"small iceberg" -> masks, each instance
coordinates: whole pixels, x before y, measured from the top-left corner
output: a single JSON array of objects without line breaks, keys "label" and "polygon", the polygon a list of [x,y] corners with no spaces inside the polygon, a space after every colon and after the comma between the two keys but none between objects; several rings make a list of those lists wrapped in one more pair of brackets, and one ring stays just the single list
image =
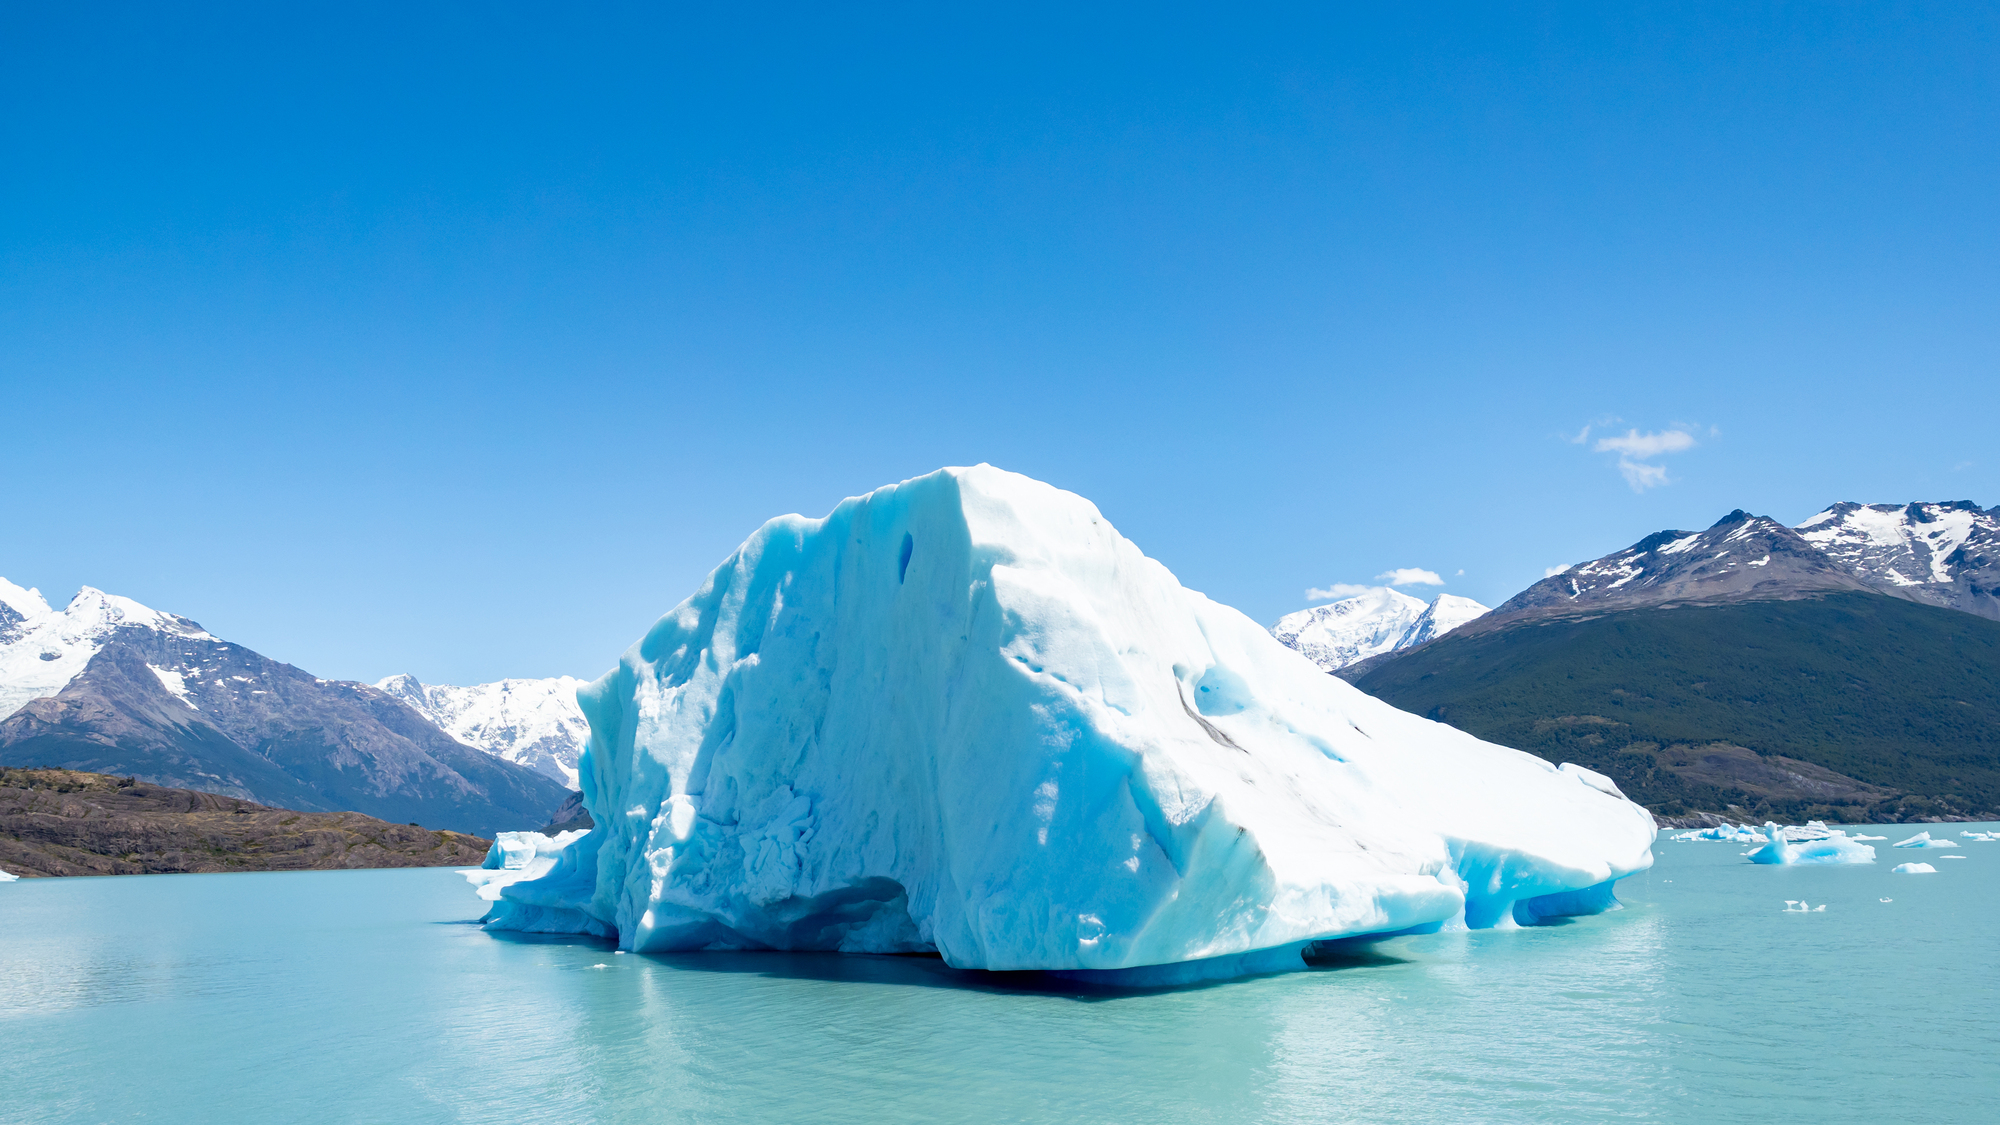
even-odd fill
[{"label": "small iceberg", "polygon": [[586,835],[588,830],[577,829],[551,837],[540,832],[523,831],[498,833],[480,867],[459,871],[474,886],[482,901],[497,902],[502,888],[517,882],[539,878],[553,870],[565,848]]},{"label": "small iceberg", "polygon": [[1828,865],[1874,863],[1877,858],[1874,847],[1858,843],[1843,835],[1827,835],[1796,844],[1787,839],[1787,829],[1768,821],[1765,827],[1765,843],[1763,847],[1747,855],[1752,863],[1770,865]]},{"label": "small iceberg", "polygon": [[1993,842],[2000,841],[2000,833],[1989,833],[1968,831],[1960,832],[1960,837],[1976,842]]},{"label": "small iceberg", "polygon": [[1722,841],[1740,843],[1761,843],[1764,838],[1761,832],[1747,825],[1731,825],[1725,824],[1705,829],[1688,831],[1671,836],[1671,840],[1683,842],[1706,841]]},{"label": "small iceberg", "polygon": [[1936,873],[1936,868],[1929,863],[1913,862],[1906,862],[1893,868],[1891,873],[1918,874]]},{"label": "small iceberg", "polygon": [[19,876],[4,871],[0,871],[0,883],[10,882],[19,880]]},{"label": "small iceberg", "polygon": [[1942,860],[1963,860],[1969,858],[1961,854],[1954,854],[1954,855],[1938,857]]},{"label": "small iceberg", "polygon": [[1782,912],[1796,913],[1825,912],[1828,907],[1824,904],[1815,907],[1809,906],[1807,902],[1799,900],[1785,900],[1786,904]]},{"label": "small iceberg", "polygon": [[1897,848],[1934,849],[1941,848],[1955,848],[1961,845],[1947,839],[1933,839],[1928,831],[1924,831],[1903,841],[1898,842],[1890,846]]},{"label": "small iceberg", "polygon": [[1862,834],[1858,834],[1848,838],[1858,841],[1884,841],[1888,838],[1885,836],[1873,836]]}]

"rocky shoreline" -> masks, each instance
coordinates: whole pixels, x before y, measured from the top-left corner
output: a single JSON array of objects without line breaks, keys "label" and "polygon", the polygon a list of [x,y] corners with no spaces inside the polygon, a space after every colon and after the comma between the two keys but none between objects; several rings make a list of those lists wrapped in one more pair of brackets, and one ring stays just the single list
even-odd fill
[{"label": "rocky shoreline", "polygon": [[298,812],[216,794],[151,785],[131,778],[59,769],[0,768],[0,869],[22,877],[339,869],[478,865],[491,841],[462,833],[389,823],[354,812]]}]

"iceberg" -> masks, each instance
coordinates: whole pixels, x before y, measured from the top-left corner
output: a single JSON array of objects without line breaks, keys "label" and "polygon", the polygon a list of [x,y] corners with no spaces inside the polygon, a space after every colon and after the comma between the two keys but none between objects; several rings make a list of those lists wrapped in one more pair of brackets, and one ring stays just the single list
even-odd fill
[{"label": "iceberg", "polygon": [[1824,834],[1801,843],[1793,843],[1788,837],[1788,830],[1774,823],[1767,822],[1765,829],[1765,845],[1748,855],[1752,863],[1771,865],[1824,865],[1874,863],[1877,851],[1871,846],[1856,842],[1840,833]]},{"label": "iceberg", "polygon": [[595,829],[559,847],[532,842],[539,877],[487,880],[490,928],[605,935],[630,952],[760,949],[936,954],[955,968],[1058,971],[1113,983],[1169,984],[1302,967],[1315,942],[1439,930],[1514,926],[1615,908],[1614,881],[1651,865],[1654,821],[1608,778],[1573,764],[1555,765],[1390,707],[1323,671],[1241,613],[1190,590],[1118,533],[1087,499],[984,465],[944,470],[845,501],[821,520],[788,515],[768,522],[626,652],[616,668],[578,693],[591,732],[578,777]]},{"label": "iceberg", "polygon": [[1739,826],[1725,824],[1709,828],[1684,832],[1669,838],[1676,841],[1723,841],[1739,843],[1765,843],[1765,837],[1762,831],[1746,825]]},{"label": "iceberg", "polygon": [[1942,848],[1955,848],[1962,845],[1947,839],[1933,839],[1928,831],[1923,831],[1914,836],[1891,845],[1895,848],[1935,849]]},{"label": "iceberg", "polygon": [[585,835],[587,830],[572,830],[552,837],[539,832],[511,831],[497,833],[480,867],[459,871],[473,886],[481,898],[487,901],[495,900],[503,887],[525,880],[541,878],[549,873],[559,861],[564,850]]},{"label": "iceberg", "polygon": [[0,870],[0,883],[18,881],[20,876]]},{"label": "iceberg", "polygon": [[1967,839],[1976,842],[2000,842],[2000,833],[1987,833],[1967,830],[1960,833],[1961,838]]},{"label": "iceberg", "polygon": [[1936,868],[1929,863],[1915,862],[1907,862],[1892,868],[1892,873],[1919,874],[1936,873]]}]

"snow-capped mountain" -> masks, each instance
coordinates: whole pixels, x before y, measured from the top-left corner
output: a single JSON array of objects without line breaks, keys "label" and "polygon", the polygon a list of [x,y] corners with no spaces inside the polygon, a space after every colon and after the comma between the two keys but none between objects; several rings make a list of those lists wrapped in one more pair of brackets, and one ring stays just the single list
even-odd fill
[{"label": "snow-capped mountain", "polygon": [[1422,644],[1486,613],[1488,608],[1471,599],[1442,593],[1430,603],[1385,587],[1284,616],[1272,629],[1273,636],[1330,672],[1375,656]]},{"label": "snow-capped mountain", "polygon": [[1770,518],[1736,510],[1703,532],[1660,531],[1619,552],[1575,566],[1535,584],[1498,607],[1479,628],[1497,627],[1515,619],[1609,611],[1646,606],[1810,597],[1841,591],[1869,591],[2000,619],[2000,507],[1986,512],[1969,502],[1894,505],[1836,504],[1791,529]]},{"label": "snow-capped mountain", "polygon": [[408,704],[461,741],[512,762],[537,770],[575,789],[578,784],[578,760],[588,741],[589,728],[576,701],[576,691],[587,682],[568,676],[540,679],[511,679],[465,687],[424,684],[406,673],[381,680],[374,686]]},{"label": "snow-capped mountain", "polygon": [[38,589],[25,589],[0,577],[0,719],[10,715],[31,700],[56,695],[81,672],[122,627],[142,628],[195,641],[216,640],[189,619],[155,611],[134,601],[85,586],[61,612],[51,608]]},{"label": "snow-capped mountain", "polygon": [[1797,526],[1801,536],[1863,581],[1881,590],[1910,599],[2000,620],[2000,506],[1983,511],[1970,501],[1864,505],[1848,502],[1833,505]]},{"label": "snow-capped mountain", "polygon": [[1738,509],[1700,533],[1676,530],[1658,532],[1621,551],[1574,567],[1536,583],[1498,607],[1488,620],[1492,625],[1520,617],[1575,614],[1671,603],[1696,603],[1794,597],[1844,590],[1866,590],[1870,587],[1793,530],[1768,517],[1752,515]]},{"label": "snow-capped mountain", "polygon": [[560,783],[461,743],[403,702],[365,684],[324,680],[214,636],[193,621],[86,587],[61,610],[52,609],[38,592],[0,581],[0,765],[52,766],[139,777],[155,784],[213,792],[304,811],[353,810],[383,819],[489,835],[500,829],[539,826],[567,795]]},{"label": "snow-capped mountain", "polygon": [[1396,649],[1415,647],[1445,634],[1489,612],[1490,608],[1470,598],[1440,593],[1427,607],[1397,644]]}]

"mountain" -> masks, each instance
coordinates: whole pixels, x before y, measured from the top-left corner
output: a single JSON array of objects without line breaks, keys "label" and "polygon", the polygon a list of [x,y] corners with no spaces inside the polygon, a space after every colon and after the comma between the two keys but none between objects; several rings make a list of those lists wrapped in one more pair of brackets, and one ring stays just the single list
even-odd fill
[{"label": "mountain", "polygon": [[375,687],[407,704],[459,740],[511,762],[535,769],[575,790],[578,784],[578,760],[588,742],[589,728],[576,701],[576,692],[587,682],[568,676],[540,679],[510,679],[467,687],[423,684],[410,675],[401,674],[379,681]]},{"label": "mountain", "polygon": [[1703,532],[1660,531],[1619,552],[1576,566],[1536,583],[1499,606],[1476,627],[1484,632],[1522,619],[1573,615],[1672,603],[1687,604],[1813,596],[1834,592],[1868,590],[1872,587],[1792,529],[1767,517],[1750,515],[1739,508]]},{"label": "mountain", "polygon": [[1487,612],[1486,607],[1470,599],[1442,594],[1429,603],[1385,587],[1281,617],[1271,631],[1276,638],[1331,673],[1367,659],[1427,642]]},{"label": "mountain", "polygon": [[1995,513],[1961,504],[1835,505],[1794,528],[1737,510],[1702,532],[1660,531],[1623,550],[1544,579],[1441,640],[1392,650],[1341,669],[1339,675],[1379,698],[1487,739],[1599,770],[1655,811],[1880,821],[2000,812],[2000,623],[1993,594]]},{"label": "mountain", "polygon": [[152,785],[130,778],[56,769],[0,769],[0,870],[19,875],[59,876],[478,865],[491,841],[467,835],[386,822],[352,812],[318,813],[271,808],[238,798]]},{"label": "mountain", "polygon": [[1429,604],[1395,646],[1398,651],[1429,642],[1489,612],[1489,608],[1472,599],[1448,594],[1440,594]]},{"label": "mountain", "polygon": [[1839,503],[1799,524],[1801,537],[1870,586],[1896,596],[2000,620],[2000,506],[1982,511],[1970,500],[1944,503],[1912,503],[1905,505]]},{"label": "mountain", "polygon": [[412,822],[480,835],[542,824],[567,796],[559,782],[461,743],[403,702],[365,684],[324,680],[214,636],[191,621],[86,586],[62,611],[52,610],[39,593],[0,580],[0,709],[0,766],[59,767],[138,777],[155,784],[207,791],[300,811],[352,810],[395,822]]},{"label": "mountain", "polygon": [[1798,822],[1809,817],[1856,822],[2000,816],[2000,622],[1871,592],[1844,591],[1813,598],[1780,598],[1709,605],[1649,606],[1584,616],[1524,619],[1496,629],[1461,631],[1377,663],[1352,682],[1392,705],[1550,760],[1575,762],[1611,776],[1626,794],[1664,816],[1703,811]]}]

